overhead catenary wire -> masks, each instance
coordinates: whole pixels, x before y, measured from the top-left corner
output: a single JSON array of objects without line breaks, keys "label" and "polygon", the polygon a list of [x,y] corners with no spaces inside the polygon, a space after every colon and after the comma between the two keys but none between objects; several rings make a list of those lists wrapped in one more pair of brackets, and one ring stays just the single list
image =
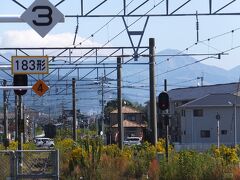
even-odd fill
[{"label": "overhead catenary wire", "polygon": [[[106,43],[101,46],[102,47],[104,47],[113,40],[125,31],[126,31],[126,28],[125,28],[122,30],[113,37],[106,42]],[[159,2],[161,3],[159,3],[154,7],[150,9],[150,10],[145,13],[146,14],[150,12],[159,5],[163,2],[163,1],[163,0]],[[128,26],[129,27],[133,26],[134,24],[140,20],[143,16],[140,17]],[[95,33],[99,32],[99,31],[105,27],[108,23],[107,23],[103,26],[97,31]],[[111,21],[110,19],[109,23]],[[82,44],[82,43],[83,42],[79,43]],[[92,34],[91,37],[93,36]],[[93,53],[95,53],[94,51]]]},{"label": "overhead catenary wire", "polygon": [[[103,45],[102,47],[106,46],[106,45],[117,37],[125,31],[126,31],[126,28],[123,29],[123,30],[119,32],[119,33],[109,40],[104,44]],[[163,2],[165,1],[163,0],[162,0],[144,14],[147,14],[152,11],[152,10],[158,6]],[[145,16],[142,16],[140,17],[128,26],[129,27],[130,27],[140,20],[140,19],[144,17]],[[60,79],[62,79],[66,76],[67,76],[73,72],[74,71],[76,70],[74,69],[70,71],[65,75],[63,76],[64,77]],[[99,30],[105,27],[106,26],[101,26],[103,27],[99,29]],[[113,70],[113,72],[115,71],[117,70]],[[131,0],[130,4],[132,2]],[[90,36],[93,37],[93,35]],[[79,45],[81,45],[80,43]]]},{"label": "overhead catenary wire", "polygon": [[[174,55],[170,56],[164,60],[161,61],[156,63],[156,65],[159,65],[163,63],[168,61],[177,55],[179,55],[181,54],[200,43],[203,43],[206,44],[203,42],[207,41],[221,37],[233,32],[238,31],[240,30],[240,28],[236,28],[236,29],[220,34],[206,39],[193,44],[181,51]],[[219,55],[217,56],[209,56],[205,58],[199,60],[193,63],[188,64],[177,68],[166,71],[162,73],[159,73],[156,77],[170,72],[175,71],[182,68],[195,64],[199,62],[204,61],[211,58],[219,58]],[[219,51],[219,54],[222,54],[229,52],[232,50],[239,48],[238,46],[234,47],[231,47],[231,48],[224,51]],[[145,69],[136,73],[131,74],[131,76],[133,76],[141,73],[148,70],[148,68]],[[136,82],[133,82],[133,84],[137,83],[142,82],[148,79],[149,78],[145,78]],[[127,76],[123,77],[124,78]],[[216,51],[216,48],[215,49]]]}]

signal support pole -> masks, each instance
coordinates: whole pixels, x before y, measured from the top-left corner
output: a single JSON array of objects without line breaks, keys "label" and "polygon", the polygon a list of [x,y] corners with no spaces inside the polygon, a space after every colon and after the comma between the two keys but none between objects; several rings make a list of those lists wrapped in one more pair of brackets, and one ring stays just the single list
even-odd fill
[{"label": "signal support pole", "polygon": [[19,155],[18,162],[18,166],[20,173],[22,170],[22,161],[23,153],[22,155],[23,145],[24,128],[23,108],[22,97],[22,95],[16,95],[17,99],[17,116],[18,132],[18,147]]},{"label": "signal support pole", "polygon": [[156,145],[157,141],[157,124],[156,107],[156,98],[155,81],[155,40],[154,38],[150,38],[149,41],[149,69],[150,87],[150,119],[151,137],[151,143],[154,145]]}]

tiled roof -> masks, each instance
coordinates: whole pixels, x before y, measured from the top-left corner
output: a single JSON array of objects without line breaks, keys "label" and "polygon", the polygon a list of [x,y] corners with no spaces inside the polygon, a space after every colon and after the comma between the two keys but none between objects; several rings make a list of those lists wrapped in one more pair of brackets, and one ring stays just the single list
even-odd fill
[{"label": "tiled roof", "polygon": [[[127,120],[124,120],[123,123],[123,127],[145,127],[148,125],[144,124],[139,124],[139,123]],[[116,127],[114,128],[118,127],[118,124],[116,124],[111,127]]]},{"label": "tiled roof", "polygon": [[211,107],[222,106],[228,106],[230,107],[234,105],[235,104],[240,105],[240,97],[238,96],[233,95],[228,93],[224,94],[211,94],[206,96],[192,101],[181,106],[182,107],[204,107],[209,106],[207,107],[213,106]]},{"label": "tiled roof", "polygon": [[234,94],[238,91],[238,83],[229,83],[227,84],[222,84],[210,85],[195,87],[181,88],[173,89],[168,91],[169,97],[171,101],[179,101],[188,100],[192,100],[203,97],[210,94],[219,93],[227,93]]},{"label": "tiled roof", "polygon": [[[131,107],[125,106],[123,106],[122,109],[122,113],[126,114],[129,113],[143,113],[138,110]],[[110,113],[118,113],[118,109],[114,110]]]}]

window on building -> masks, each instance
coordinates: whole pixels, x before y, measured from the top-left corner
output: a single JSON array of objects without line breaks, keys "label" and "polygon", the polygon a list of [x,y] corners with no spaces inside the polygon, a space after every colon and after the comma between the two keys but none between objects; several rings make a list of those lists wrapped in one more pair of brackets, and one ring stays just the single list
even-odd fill
[{"label": "window on building", "polygon": [[202,117],[203,115],[203,109],[194,109],[193,112],[193,116],[196,117]]},{"label": "window on building", "polygon": [[223,135],[227,135],[227,130],[221,130],[221,134]]},{"label": "window on building", "polygon": [[209,138],[210,136],[210,130],[201,130],[200,133],[201,138]]},{"label": "window on building", "polygon": [[182,110],[181,112],[181,116],[184,117],[186,116],[185,112],[186,114],[185,110]]}]

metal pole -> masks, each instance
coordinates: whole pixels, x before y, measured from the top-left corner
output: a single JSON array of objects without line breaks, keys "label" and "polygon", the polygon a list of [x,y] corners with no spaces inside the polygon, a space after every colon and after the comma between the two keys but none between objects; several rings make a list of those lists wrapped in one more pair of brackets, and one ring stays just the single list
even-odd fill
[{"label": "metal pole", "polygon": [[[6,149],[9,145],[8,130],[8,112],[7,97],[7,91],[5,90],[3,90],[3,100],[4,116],[4,145]],[[7,81],[5,80],[3,80],[3,86],[6,86],[7,85]]]},{"label": "metal pole", "polygon": [[150,87],[150,123],[152,132],[151,139],[151,143],[154,145],[156,145],[157,141],[157,126],[156,109],[156,98],[155,81],[155,40],[154,38],[150,38],[149,41],[149,69]]},{"label": "metal pole", "polygon": [[[169,114],[168,110],[165,110],[166,112],[165,118],[164,119],[166,127],[165,141],[165,145],[166,159],[168,163],[168,157],[169,157],[168,153],[169,149],[169,116],[168,112]],[[168,92],[167,91],[167,81],[168,80],[164,79],[164,91]]]},{"label": "metal pole", "polygon": [[217,119],[217,146],[219,150],[220,144],[220,133],[219,130],[220,132],[219,127],[219,119]]},{"label": "metal pole", "polygon": [[77,139],[76,123],[76,100],[75,95],[76,91],[75,93],[76,87],[76,82],[75,78],[72,78],[72,97],[73,111],[72,109],[73,115],[73,140],[76,141]]},{"label": "metal pole", "polygon": [[217,146],[219,150],[220,144],[220,116],[218,112],[217,113],[216,117],[217,123]]},{"label": "metal pole", "polygon": [[122,79],[121,70],[122,68],[121,59],[119,56],[117,59],[117,88],[118,104],[118,133],[119,133],[118,135],[119,139],[118,137],[119,143],[119,148],[122,149],[123,147],[124,131],[122,117],[122,92],[121,90],[122,86],[121,77]]},{"label": "metal pole", "polygon": [[234,105],[234,145],[236,148],[237,144],[237,115],[236,106],[236,102]]}]

